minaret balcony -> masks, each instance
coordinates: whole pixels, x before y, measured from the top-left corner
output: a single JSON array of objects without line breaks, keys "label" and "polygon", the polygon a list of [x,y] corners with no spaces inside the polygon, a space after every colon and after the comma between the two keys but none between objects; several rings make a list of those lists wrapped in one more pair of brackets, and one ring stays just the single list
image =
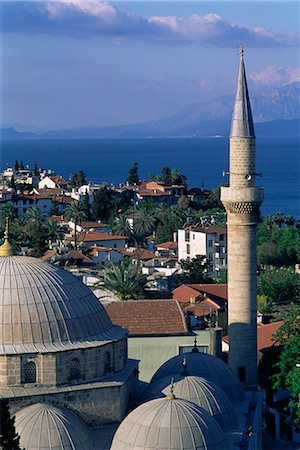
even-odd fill
[{"label": "minaret balcony", "polygon": [[259,207],[263,201],[264,197],[264,191],[262,187],[251,187],[241,188],[221,187],[221,200],[225,207],[227,211],[231,212],[240,213],[251,213],[257,211]]}]

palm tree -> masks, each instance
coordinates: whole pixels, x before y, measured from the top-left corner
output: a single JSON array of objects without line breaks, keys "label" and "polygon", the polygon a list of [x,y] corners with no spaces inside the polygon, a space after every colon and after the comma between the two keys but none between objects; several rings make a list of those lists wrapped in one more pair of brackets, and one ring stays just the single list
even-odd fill
[{"label": "palm tree", "polygon": [[134,218],[134,225],[135,231],[139,234],[144,234],[146,235],[151,232],[154,228],[156,221],[154,214],[150,211],[143,208],[141,208],[136,211],[136,214]]},{"label": "palm tree", "polygon": [[130,236],[132,233],[132,229],[128,222],[128,220],[125,214],[120,214],[115,218],[113,228],[113,232],[120,235],[124,235],[130,237]]},{"label": "palm tree", "polygon": [[62,239],[63,235],[62,229],[61,228],[56,221],[55,221],[50,218],[51,219],[48,219],[45,225],[46,230],[47,232],[48,238],[51,244],[55,241],[60,240]]},{"label": "palm tree", "polygon": [[1,227],[5,228],[5,223],[7,219],[10,221],[12,221],[16,216],[16,211],[14,207],[13,207],[11,203],[5,203],[0,209],[0,217]]},{"label": "palm tree", "polygon": [[139,294],[143,293],[144,288],[147,281],[146,276],[141,273],[139,267],[133,264],[128,260],[123,260],[118,264],[112,264],[106,267],[99,272],[99,276],[103,277],[104,284],[104,288],[112,292],[121,300],[126,300],[136,298]]},{"label": "palm tree", "polygon": [[86,219],[86,215],[82,206],[78,201],[74,201],[68,205],[65,216],[74,223],[74,248],[77,249],[77,224],[82,222],[82,221]]}]

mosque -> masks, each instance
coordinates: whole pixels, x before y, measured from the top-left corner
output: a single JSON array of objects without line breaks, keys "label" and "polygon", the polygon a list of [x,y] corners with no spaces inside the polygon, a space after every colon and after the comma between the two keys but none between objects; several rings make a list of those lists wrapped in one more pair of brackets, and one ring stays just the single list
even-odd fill
[{"label": "mosque", "polygon": [[[241,448],[261,449],[262,403],[261,394],[256,387],[256,325],[255,250],[253,245],[259,207],[263,195],[255,185],[255,139],[242,51],[231,136],[230,185],[222,191],[222,200],[229,215],[229,290],[235,303],[232,307],[229,295],[229,329],[230,343],[233,353],[228,365],[216,357],[199,352],[195,346],[192,352],[175,356],[163,364],[154,375],[150,383],[141,394],[138,390],[138,362],[127,357],[127,331],[111,322],[105,310],[89,288],[69,272],[35,258],[15,255],[6,230],[4,242],[0,248],[0,309],[1,321],[0,344],[0,396],[9,400],[10,411],[15,417],[16,429],[20,436],[20,447],[29,450],[109,450],[212,450]],[[248,251],[247,259],[239,250]]]}]

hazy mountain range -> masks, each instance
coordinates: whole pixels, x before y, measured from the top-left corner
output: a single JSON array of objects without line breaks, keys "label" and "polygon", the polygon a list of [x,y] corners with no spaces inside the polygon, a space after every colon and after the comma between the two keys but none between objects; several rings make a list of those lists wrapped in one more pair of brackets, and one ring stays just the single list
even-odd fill
[{"label": "hazy mountain range", "polygon": [[[210,101],[193,103],[178,113],[174,115],[158,120],[135,124],[131,124],[119,126],[101,127],[92,126],[69,129],[54,130],[41,133],[26,131],[21,132],[12,127],[0,129],[2,138],[11,139],[25,139],[29,138],[52,139],[122,138],[165,138],[169,137],[182,138],[222,136],[228,136],[234,100],[234,96],[223,96]],[[256,93],[251,99],[252,109],[254,118],[256,134],[260,136],[300,136],[300,82],[296,82],[277,88],[268,88]]]}]

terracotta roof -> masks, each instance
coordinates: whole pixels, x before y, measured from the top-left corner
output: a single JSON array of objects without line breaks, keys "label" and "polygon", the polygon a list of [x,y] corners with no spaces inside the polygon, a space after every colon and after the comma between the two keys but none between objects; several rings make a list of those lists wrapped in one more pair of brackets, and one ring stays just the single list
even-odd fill
[{"label": "terracotta roof", "polygon": [[80,226],[83,228],[98,228],[109,227],[109,225],[107,224],[101,223],[90,221],[84,221],[80,223]]},{"label": "terracotta roof", "polygon": [[[257,350],[261,352],[268,350],[272,348],[280,346],[279,342],[274,339],[274,336],[277,332],[279,328],[284,322],[282,321],[273,322],[268,324],[263,324],[261,323],[257,324]],[[229,335],[222,337],[222,339],[225,343],[229,344]]]},{"label": "terracotta roof", "polygon": [[61,176],[54,176],[52,175],[48,177],[54,182],[54,183],[59,185],[62,184],[67,184],[67,180],[66,182]]},{"label": "terracotta roof", "polygon": [[150,190],[145,189],[143,190],[136,191],[137,194],[142,197],[169,197],[169,194],[165,192],[161,191],[157,192],[149,189]]},{"label": "terracotta roof", "polygon": [[198,317],[206,316],[213,312],[218,310],[222,308],[215,302],[207,298],[193,305],[188,306],[184,308],[184,311]]},{"label": "terracotta roof", "polygon": [[108,253],[112,251],[117,251],[117,253],[119,249],[107,247],[97,246],[98,245],[94,245],[90,247],[89,247],[87,251],[89,255],[93,256],[97,256],[97,253],[102,252]]},{"label": "terracotta roof", "polygon": [[170,242],[166,242],[159,244],[156,245],[157,248],[170,249],[176,249],[178,248],[178,244],[177,242],[169,241]]},{"label": "terracotta roof", "polygon": [[127,329],[130,335],[169,335],[186,334],[188,330],[185,319],[178,303],[171,300],[138,300],[132,301],[113,302],[105,306],[107,312],[112,322]]},{"label": "terracotta roof", "polygon": [[156,258],[156,254],[146,249],[143,249],[141,248],[136,250],[132,252],[127,252],[126,256],[128,256],[134,259],[143,260],[150,260]]},{"label": "terracotta roof", "polygon": [[189,302],[192,297],[198,298],[206,295],[211,297],[214,299],[218,298],[224,301],[228,300],[227,284],[184,284],[172,291],[172,298],[181,302]]},{"label": "terracotta roof", "polygon": [[[61,254],[67,256],[75,260],[80,260],[84,262],[91,263],[92,261],[91,259],[84,255],[80,252],[78,251],[72,250],[67,253]],[[49,261],[51,258],[57,254],[58,254],[57,251],[53,250],[49,250],[40,258],[45,261]]]},{"label": "terracotta roof", "polygon": [[128,237],[127,236],[115,235],[108,234],[95,232],[89,232],[85,233],[80,233],[78,237],[78,241],[84,242],[103,241],[108,241],[119,240],[128,239]]}]

